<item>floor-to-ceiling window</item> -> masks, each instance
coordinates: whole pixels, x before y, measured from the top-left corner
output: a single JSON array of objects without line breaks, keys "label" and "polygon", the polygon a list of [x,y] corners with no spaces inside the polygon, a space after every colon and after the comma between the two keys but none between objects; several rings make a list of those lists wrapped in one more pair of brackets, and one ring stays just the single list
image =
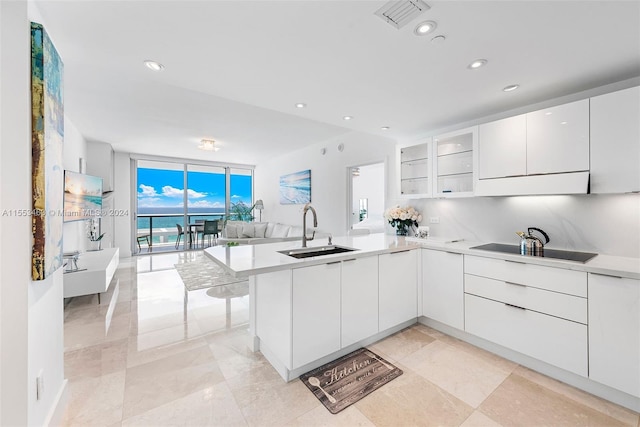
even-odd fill
[{"label": "floor-to-ceiling window", "polygon": [[198,247],[198,237],[203,231],[202,223],[206,220],[219,220],[220,228],[226,218],[249,220],[249,216],[235,218],[233,213],[243,208],[250,210],[253,202],[253,169],[220,165],[193,164],[189,162],[175,161],[161,161],[140,159],[135,161],[136,181],[135,211],[136,217],[132,243],[135,252],[147,253],[151,250],[180,250]]}]

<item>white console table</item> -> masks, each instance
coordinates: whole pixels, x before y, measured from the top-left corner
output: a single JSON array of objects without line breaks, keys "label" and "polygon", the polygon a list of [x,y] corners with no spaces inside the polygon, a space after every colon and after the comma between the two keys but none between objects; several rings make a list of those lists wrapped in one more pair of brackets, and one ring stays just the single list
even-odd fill
[{"label": "white console table", "polygon": [[119,248],[107,248],[99,251],[87,252],[80,254],[77,261],[78,271],[68,272],[64,273],[63,286],[63,295],[65,298],[84,295],[98,294],[98,301],[100,304],[100,293],[106,292],[108,289],[119,263]]}]

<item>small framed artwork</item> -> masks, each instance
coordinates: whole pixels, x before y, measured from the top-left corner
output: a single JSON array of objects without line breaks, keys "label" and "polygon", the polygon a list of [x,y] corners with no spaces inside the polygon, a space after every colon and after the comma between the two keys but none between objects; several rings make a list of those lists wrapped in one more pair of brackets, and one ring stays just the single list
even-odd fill
[{"label": "small framed artwork", "polygon": [[311,169],[281,176],[279,182],[280,204],[303,204],[311,202]]}]

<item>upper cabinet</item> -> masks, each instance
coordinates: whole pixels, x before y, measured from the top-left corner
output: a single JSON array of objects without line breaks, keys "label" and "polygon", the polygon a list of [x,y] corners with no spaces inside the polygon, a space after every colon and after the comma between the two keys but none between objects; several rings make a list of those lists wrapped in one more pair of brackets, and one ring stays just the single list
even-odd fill
[{"label": "upper cabinet", "polygon": [[478,127],[472,127],[438,136],[433,139],[434,165],[434,175],[435,179],[434,194],[439,197],[449,197],[472,196],[476,179],[477,163],[477,143]]},{"label": "upper cabinet", "polygon": [[103,178],[103,192],[109,192],[114,191],[114,152],[111,145],[106,143],[89,141],[87,144],[87,174],[97,176]]},{"label": "upper cabinet", "polygon": [[591,109],[590,113],[591,125],[591,193],[613,193],[640,192],[640,86],[619,91],[591,98]]},{"label": "upper cabinet", "polygon": [[529,175],[584,171],[589,171],[589,99],[578,101],[526,114],[527,140],[526,139],[527,171]]},{"label": "upper cabinet", "polygon": [[400,159],[400,195],[417,198],[418,197],[429,197],[431,194],[431,162],[432,158],[431,153],[431,138],[420,144],[409,146],[400,147],[399,152],[397,157]]},{"label": "upper cabinet", "polygon": [[479,126],[479,141],[478,146],[479,172],[475,195],[486,196],[561,194],[586,194],[588,189],[589,169],[589,99],[570,103],[492,122]]},{"label": "upper cabinet", "polygon": [[508,118],[480,125],[479,130],[478,158],[479,162],[478,175],[480,179],[495,178],[526,175],[527,171],[527,127],[526,114]]}]

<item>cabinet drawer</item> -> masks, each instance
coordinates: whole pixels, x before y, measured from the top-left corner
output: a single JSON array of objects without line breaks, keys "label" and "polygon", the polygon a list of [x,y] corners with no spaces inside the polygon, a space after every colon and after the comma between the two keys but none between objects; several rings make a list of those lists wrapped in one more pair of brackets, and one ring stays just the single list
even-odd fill
[{"label": "cabinet drawer", "polygon": [[465,273],[465,292],[470,294],[513,305],[546,314],[581,323],[587,324],[587,299],[581,297],[543,290],[536,288],[514,284],[507,282],[471,275]]},{"label": "cabinet drawer", "polygon": [[472,295],[465,294],[465,331],[495,343],[582,376],[587,376],[587,326],[528,310],[516,308],[494,301]]},{"label": "cabinet drawer", "polygon": [[464,265],[465,273],[528,286],[587,298],[587,273],[559,268],[549,267],[503,260],[473,256],[465,256]]}]

